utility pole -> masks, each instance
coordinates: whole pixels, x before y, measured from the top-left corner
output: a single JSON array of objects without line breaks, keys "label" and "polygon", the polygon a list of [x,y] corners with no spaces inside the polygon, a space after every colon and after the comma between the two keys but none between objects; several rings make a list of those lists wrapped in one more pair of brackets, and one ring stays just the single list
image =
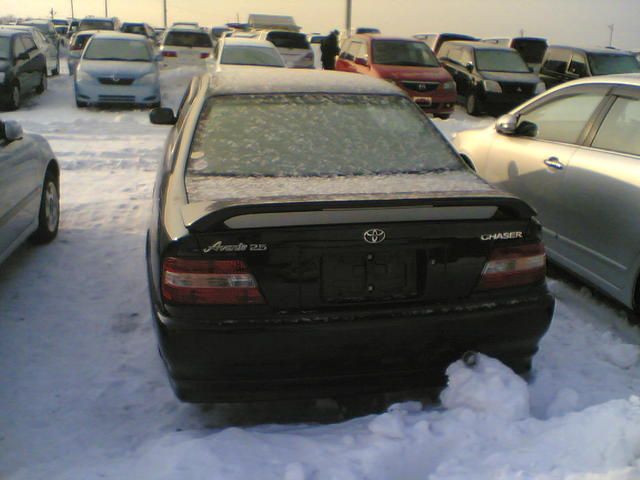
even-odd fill
[{"label": "utility pole", "polygon": [[351,34],[351,29],[352,7],[352,0],[346,0],[346,26],[345,24],[346,32],[346,37],[349,37]]},{"label": "utility pole", "polygon": [[71,18],[73,19],[75,18],[74,11],[73,0],[69,0],[71,1]]},{"label": "utility pole", "polygon": [[52,7],[50,10],[50,15],[52,20],[53,20],[55,13],[56,13]]},{"label": "utility pole", "polygon": [[167,26],[167,0],[163,0],[163,11],[164,27],[166,30]]},{"label": "utility pole", "polygon": [[105,4],[104,2],[105,8],[105,17],[108,17],[108,0],[105,0]]},{"label": "utility pole", "polygon": [[613,38],[614,30],[615,25],[613,24],[609,24],[608,27],[610,31],[609,46],[612,47],[612,43]]},{"label": "utility pole", "polygon": [[524,29],[521,28],[520,31],[520,37],[524,37]]}]

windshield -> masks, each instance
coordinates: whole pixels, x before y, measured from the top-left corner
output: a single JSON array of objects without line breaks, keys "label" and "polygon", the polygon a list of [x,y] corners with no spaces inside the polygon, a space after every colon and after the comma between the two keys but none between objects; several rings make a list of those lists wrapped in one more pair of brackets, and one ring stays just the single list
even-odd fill
[{"label": "windshield", "polygon": [[363,175],[425,172],[462,169],[461,163],[433,125],[410,100],[399,96],[306,94],[302,95],[251,95],[210,98],[204,108],[194,137],[187,169],[187,177],[210,175],[219,176],[286,176],[290,177],[313,176]]},{"label": "windshield", "polygon": [[635,57],[631,55],[608,54],[603,53],[601,54],[588,54],[589,64],[593,75],[619,74],[626,73],[640,72],[640,65]]},{"label": "windshield", "polygon": [[529,73],[529,70],[522,58],[517,52],[506,50],[476,50],[475,55],[476,55],[477,69],[481,71],[509,72],[516,73]]},{"label": "windshield", "polygon": [[78,50],[83,49],[88,40],[94,35],[92,34],[83,34],[81,35],[77,35],[71,46],[72,51],[73,50]]},{"label": "windshield", "polygon": [[55,29],[57,33],[61,34],[65,34],[67,31],[68,27],[63,25],[61,26],[56,26]]},{"label": "windshield", "polygon": [[376,40],[372,42],[373,63],[383,65],[411,66],[426,67],[438,67],[439,63],[434,54],[424,42],[418,41],[388,40]]},{"label": "windshield", "polygon": [[124,25],[121,30],[125,33],[137,34],[146,36],[147,33],[145,27],[142,25]]},{"label": "windshield", "polygon": [[10,57],[11,45],[11,41],[10,37],[0,37],[0,59],[4,60],[8,60]]},{"label": "windshield", "polygon": [[84,20],[80,22],[77,31],[89,30],[114,30],[114,26],[113,22],[106,20]]},{"label": "windshield", "polygon": [[298,49],[310,49],[310,46],[304,34],[289,32],[269,32],[265,38],[279,48]]},{"label": "windshield", "polygon": [[152,58],[151,52],[146,43],[142,41],[118,39],[98,39],[94,38],[88,45],[82,58],[88,60],[121,61],[151,62]]},{"label": "windshield", "polygon": [[223,47],[220,64],[245,65],[268,66],[277,67],[283,67],[285,66],[281,57],[273,48],[252,46],[243,46],[230,45]]},{"label": "windshield", "polygon": [[190,32],[170,31],[165,38],[163,44],[167,46],[190,47],[195,47],[212,48],[212,41],[208,34],[196,32]]}]

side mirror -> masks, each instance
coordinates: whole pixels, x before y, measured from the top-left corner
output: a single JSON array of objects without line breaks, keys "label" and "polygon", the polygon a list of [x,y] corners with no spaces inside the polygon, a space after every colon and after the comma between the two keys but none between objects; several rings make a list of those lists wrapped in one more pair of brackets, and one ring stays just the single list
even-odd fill
[{"label": "side mirror", "polygon": [[470,62],[466,64],[465,67],[470,73],[473,72],[474,68],[474,64],[471,62]]},{"label": "side mirror", "polygon": [[364,67],[369,66],[368,58],[356,57],[355,62],[357,65],[366,66]]},{"label": "side mirror", "polygon": [[174,125],[177,119],[174,115],[173,110],[169,108],[154,108],[149,115],[150,121],[152,124],[163,125]]},{"label": "side mirror", "polygon": [[12,120],[8,120],[4,122],[4,138],[9,142],[21,139],[23,136],[23,130],[21,126],[18,122]]},{"label": "side mirror", "polygon": [[534,138],[538,135],[538,127],[535,123],[528,121],[522,121],[517,127],[515,133],[520,136]]},{"label": "side mirror", "polygon": [[503,134],[508,135],[512,135],[516,133],[517,124],[518,118],[514,115],[506,114],[499,117],[495,124],[495,128],[497,132]]}]

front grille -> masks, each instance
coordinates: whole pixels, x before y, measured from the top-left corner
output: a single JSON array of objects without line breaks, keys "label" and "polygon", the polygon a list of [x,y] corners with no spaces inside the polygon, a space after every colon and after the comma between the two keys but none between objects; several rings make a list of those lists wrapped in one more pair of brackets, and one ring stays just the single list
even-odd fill
[{"label": "front grille", "polygon": [[435,90],[439,87],[440,83],[438,82],[431,82],[409,81],[401,81],[402,86],[410,90],[423,93],[428,92]]},{"label": "front grille", "polygon": [[534,91],[535,85],[529,84],[516,83],[506,82],[499,82],[503,93],[521,95],[532,95]]},{"label": "front grille", "polygon": [[99,101],[107,103],[111,102],[118,103],[135,103],[135,96],[123,95],[99,95]]},{"label": "front grille", "polygon": [[124,78],[104,77],[100,77],[99,80],[100,83],[106,85],[113,85],[126,86],[130,85],[134,82],[134,78]]}]

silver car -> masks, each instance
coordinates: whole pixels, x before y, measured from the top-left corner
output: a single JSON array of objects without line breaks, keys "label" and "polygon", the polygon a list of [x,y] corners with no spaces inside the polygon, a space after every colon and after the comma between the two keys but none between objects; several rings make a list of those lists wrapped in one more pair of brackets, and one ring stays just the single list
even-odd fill
[{"label": "silver car", "polygon": [[462,155],[473,164],[480,175],[490,182],[524,199],[537,210],[542,224],[547,251],[551,259],[630,308],[640,311],[640,138],[640,74],[593,77],[563,84],[533,99],[498,119],[495,125],[481,130],[471,130],[456,134],[454,144]]},{"label": "silver car", "polygon": [[103,32],[94,34],[85,46],[74,76],[76,103],[78,107],[100,104],[123,104],[153,107],[159,106],[161,101],[158,60],[151,42],[146,38],[139,35],[116,32]]},{"label": "silver car", "polygon": [[24,134],[20,125],[14,121],[0,122],[0,262],[28,238],[34,243],[48,243],[56,237],[59,224],[59,167],[54,155],[46,140],[38,135]]}]

